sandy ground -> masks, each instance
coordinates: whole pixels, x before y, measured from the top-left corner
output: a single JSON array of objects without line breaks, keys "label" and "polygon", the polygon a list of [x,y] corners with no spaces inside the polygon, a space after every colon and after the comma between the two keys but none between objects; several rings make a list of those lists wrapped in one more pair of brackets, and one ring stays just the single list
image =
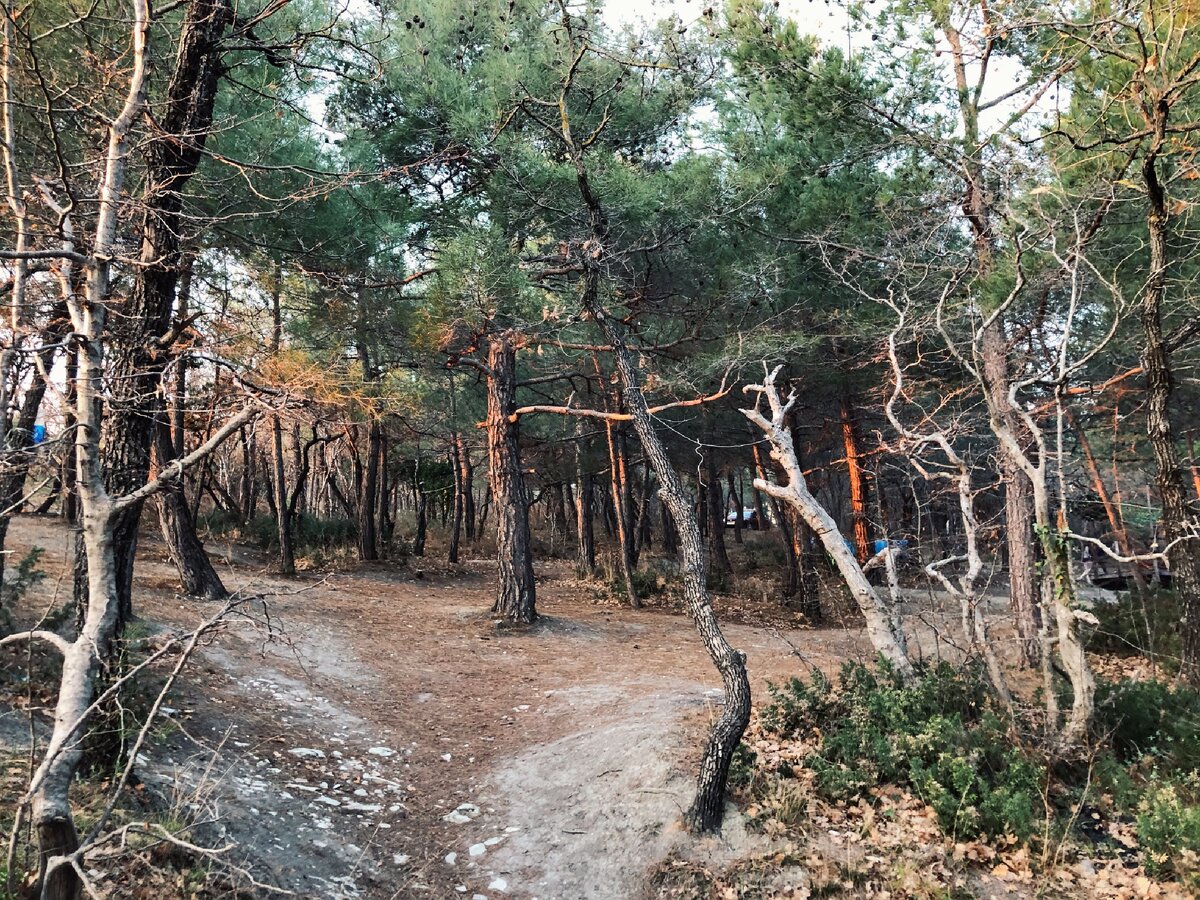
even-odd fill
[{"label": "sandy ground", "polygon": [[[573,580],[564,564],[539,567],[540,625],[526,631],[500,631],[486,614],[492,596],[487,559],[437,573],[383,563],[285,580],[267,574],[267,560],[242,548],[211,545],[228,587],[257,596],[202,652],[171,702],[178,733],[148,754],[145,777],[184,802],[211,812],[255,877],[310,897],[458,897],[621,898],[637,896],[647,870],[677,846],[718,859],[741,853],[753,843],[733,810],[721,836],[696,841],[676,825],[688,801],[699,746],[721,700],[720,683],[687,618],[659,610],[634,610],[597,602],[596,590]],[[869,648],[857,632],[842,629],[796,630],[727,625],[729,640],[746,652],[755,692],[817,664],[830,670],[847,658],[868,658]],[[212,614],[214,606],[181,599],[161,546],[148,534],[139,556],[134,608],[149,628],[183,632]],[[70,536],[55,519],[22,518],[10,530],[9,548],[44,547],[48,579],[32,600],[45,607],[64,596],[70,582],[59,575],[69,558]]]}]

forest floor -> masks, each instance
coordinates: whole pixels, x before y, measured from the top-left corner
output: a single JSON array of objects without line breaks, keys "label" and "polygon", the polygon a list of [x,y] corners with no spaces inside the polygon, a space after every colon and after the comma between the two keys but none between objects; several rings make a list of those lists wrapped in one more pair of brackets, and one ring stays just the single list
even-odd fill
[{"label": "forest floor", "polygon": [[[228,588],[264,598],[251,603],[204,646],[169,701],[172,727],[148,752],[140,777],[238,845],[230,853],[257,877],[306,897],[460,897],[621,898],[639,896],[649,870],[674,854],[716,866],[768,848],[769,838],[746,830],[744,817],[732,807],[722,835],[695,840],[676,825],[690,795],[700,747],[720,700],[720,683],[687,618],[669,610],[619,607],[561,562],[539,566],[539,625],[529,629],[502,629],[486,614],[492,598],[491,561],[473,558],[457,568],[427,560],[353,565],[342,571],[284,579],[268,574],[269,560],[242,546],[209,544]],[[870,656],[870,647],[856,629],[802,627],[800,618],[781,611],[772,622],[725,625],[730,641],[745,652],[757,697],[768,682]],[[155,537],[147,534],[140,552],[133,605],[145,631],[189,632],[218,607],[179,599],[175,574]],[[40,545],[48,579],[26,599],[22,620],[61,602],[69,588],[70,533],[55,519],[26,517],[14,521],[7,545],[18,554]],[[0,734],[27,733],[23,711],[0,715]]]}]

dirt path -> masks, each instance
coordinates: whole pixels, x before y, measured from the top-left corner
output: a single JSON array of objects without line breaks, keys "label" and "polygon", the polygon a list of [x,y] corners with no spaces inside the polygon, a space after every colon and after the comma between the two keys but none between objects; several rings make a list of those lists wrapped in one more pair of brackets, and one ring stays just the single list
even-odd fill
[{"label": "dirt path", "polygon": [[[256,876],[312,897],[470,897],[615,898],[635,896],[646,869],[687,838],[674,825],[688,800],[699,742],[720,698],[719,682],[685,617],[596,604],[593,591],[549,566],[540,571],[539,606],[546,620],[530,632],[500,632],[484,614],[491,600],[487,560],[474,561],[455,574],[417,576],[386,564],[282,581],[267,575],[265,562],[242,549],[211,547],[220,556],[227,586],[265,596],[273,636],[247,621],[233,623],[208,647],[174,702],[180,734],[156,752],[150,769],[163,784],[192,786],[184,801],[212,810]],[[756,689],[805,670],[787,642],[805,647],[806,661],[827,667],[868,652],[859,635],[848,632],[785,632],[731,625],[729,639],[746,653]],[[175,577],[158,544],[147,537],[140,554],[134,607],[150,628],[191,628],[213,610],[175,597]],[[68,561],[69,535],[55,520],[25,518],[14,523],[8,545],[18,551],[35,544],[47,548],[43,566],[53,575]],[[735,819],[722,838],[707,839],[700,850],[719,856],[737,852],[748,839]]]}]

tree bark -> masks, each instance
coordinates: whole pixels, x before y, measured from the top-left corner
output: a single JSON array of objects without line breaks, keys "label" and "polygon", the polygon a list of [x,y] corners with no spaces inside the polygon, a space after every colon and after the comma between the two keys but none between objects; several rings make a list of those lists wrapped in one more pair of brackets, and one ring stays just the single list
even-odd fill
[{"label": "tree bark", "polygon": [[610,465],[610,483],[613,506],[615,512],[618,560],[628,602],[632,608],[640,608],[641,604],[633,578],[632,537],[628,520],[627,485],[623,484],[624,466],[621,461],[615,434],[616,429],[611,422],[606,421],[606,434]]},{"label": "tree bark", "polygon": [[[180,479],[160,492],[157,501],[160,526],[168,555],[178,572],[182,591],[186,596],[213,601],[223,600],[229,595],[197,535],[195,522],[187,499],[184,480]],[[187,358],[182,356],[175,360],[176,367],[170,425],[164,421],[158,425],[156,445],[159,469],[164,468],[185,454],[184,415],[185,411]],[[193,256],[189,254],[182,262],[177,294],[176,318],[182,322],[189,314]]]},{"label": "tree bark", "polygon": [[[1100,500],[1108,521],[1111,534],[1115,539],[1123,556],[1131,557],[1135,554],[1127,531],[1106,485],[1085,430],[1080,425],[1073,413],[1067,408],[1066,415],[1069,424],[1076,436],[1093,488]],[[1132,576],[1139,592],[1145,592],[1147,586],[1140,569],[1135,563],[1130,566]]]},{"label": "tree bark", "polygon": [[[1010,602],[1016,624],[1022,659],[1025,665],[1036,666],[1040,656],[1039,632],[1042,627],[1036,597],[1037,588],[1033,498],[1033,486],[1028,476],[1012,452],[1002,444],[998,449],[1002,479],[1005,487],[1005,519]],[[994,414],[1015,434],[1021,433],[1021,427],[1010,407],[1008,388],[1010,378],[1008,366],[1008,343],[1003,333],[1002,321],[999,317],[981,334],[982,371],[986,382],[985,389],[988,405],[995,410]]]},{"label": "tree bark", "polygon": [[474,469],[471,457],[471,451],[463,435],[458,435],[458,449],[461,474],[461,492],[463,500],[463,517],[465,538],[470,542],[474,542],[477,538],[476,512],[474,496]]},{"label": "tree bark", "polygon": [[527,624],[536,621],[536,590],[533,570],[528,508],[529,502],[521,467],[518,422],[511,418],[516,408],[516,334],[510,330],[489,335],[487,365],[487,412],[486,427],[488,442],[489,476],[496,511],[498,570],[497,596],[492,611],[510,622]]},{"label": "tree bark", "polygon": [[584,419],[577,419],[575,426],[574,457],[575,465],[575,478],[577,490],[576,505],[577,570],[586,577],[594,576],[596,567],[593,511],[594,501],[594,492],[593,479],[585,464],[584,445]]},{"label": "tree bark", "polygon": [[360,561],[375,561],[379,558],[377,533],[375,519],[378,500],[379,476],[379,462],[381,453],[382,437],[381,426],[378,417],[373,414],[369,424],[365,468],[358,508],[358,550]]},{"label": "tree bark", "polygon": [[839,420],[849,478],[852,532],[856,555],[860,564],[864,565],[873,555],[870,525],[867,511],[869,490],[866,473],[862,462],[861,439],[857,422],[854,418],[848,398],[844,396],[839,399]]},{"label": "tree bark", "polygon": [[723,576],[729,573],[732,568],[727,552],[724,533],[725,521],[725,511],[724,494],[711,448],[704,455],[704,463],[705,479],[704,483],[706,516],[708,521],[708,546],[711,571]]},{"label": "tree bark", "polygon": [[768,419],[756,409],[742,409],[743,414],[762,430],[772,444],[771,455],[781,466],[788,479],[787,485],[774,484],[764,479],[756,479],[755,487],[791,505],[817,536],[836,565],[864,617],[868,637],[876,651],[904,678],[913,678],[913,668],[907,654],[906,638],[897,617],[897,612],[881,599],[867,579],[855,555],[847,545],[834,519],[810,492],[798,460],[787,418],[795,399],[794,393],[786,403],[780,400],[774,381],[778,373],[777,368],[762,385],[752,386],[768,398],[772,416]]},{"label": "tree bark", "polygon": [[[607,218],[591,186],[581,147],[571,133],[566,101],[571,85],[570,77],[561,89],[562,141],[575,170],[578,189],[589,218],[590,236],[600,252],[582,255],[584,271],[581,305],[584,313],[598,324],[613,352],[625,402],[641,445],[660,484],[660,497],[673,516],[680,542],[685,604],[710,657],[721,676],[725,691],[725,705],[711,732],[701,762],[695,798],[683,818],[688,828],[699,832],[718,830],[723,816],[725,791],[730,764],[750,718],[751,695],[744,654],[730,646],[720,629],[708,595],[703,544],[693,506],[657,432],[641,387],[638,370],[619,327],[608,315],[599,297],[603,252],[608,236]],[[568,15],[564,12],[567,35],[571,34]]]},{"label": "tree bark", "polygon": [[[182,591],[186,596],[213,601],[223,600],[229,595],[197,534],[185,493],[183,480],[179,479],[162,490],[158,498],[160,524],[168,554],[179,574]],[[176,460],[175,446],[168,426],[164,423],[159,427],[158,454],[160,470]]]},{"label": "tree bark", "polygon": [[1174,382],[1171,354],[1163,334],[1162,309],[1167,289],[1169,216],[1165,191],[1158,174],[1157,155],[1165,143],[1169,107],[1164,103],[1156,108],[1153,124],[1155,131],[1153,152],[1148,152],[1143,160],[1142,175],[1148,197],[1147,224],[1150,252],[1148,277],[1142,293],[1140,315],[1144,339],[1142,361],[1146,383],[1147,434],[1156,462],[1156,480],[1162,506],[1163,528],[1167,542],[1176,542],[1169,552],[1173,589],[1179,598],[1181,610],[1179,627],[1181,639],[1180,675],[1193,685],[1200,685],[1200,563],[1196,544],[1197,516],[1188,499],[1171,416],[1171,406]]},{"label": "tree bark", "polygon": [[461,461],[459,457],[459,436],[454,436],[451,442],[450,455],[450,465],[453,477],[454,499],[454,504],[450,539],[448,553],[448,561],[452,564],[457,564],[459,560],[459,548],[463,524],[464,512],[464,505]]},{"label": "tree bark", "polygon": [[721,676],[725,690],[725,705],[714,726],[702,757],[695,798],[683,817],[690,830],[701,832],[717,830],[723,818],[724,797],[730,762],[749,721],[751,696],[744,655],[730,646],[720,629],[708,595],[704,547],[694,510],[662,442],[655,431],[641,387],[637,368],[620,332],[600,306],[594,282],[584,296],[584,310],[601,324],[607,341],[613,347],[625,401],[640,441],[660,485],[660,498],[673,517],[679,537],[683,575],[685,604],[709,655]]},{"label": "tree bark", "polygon": [[[109,414],[104,421],[105,482],[108,493],[116,497],[141,487],[147,480],[157,421],[164,413],[160,385],[166,356],[157,339],[168,331],[181,261],[182,208],[185,188],[199,165],[212,122],[220,75],[220,43],[233,15],[229,0],[189,0],[178,37],[178,51],[164,101],[155,118],[159,136],[145,145],[147,162],[141,228],[141,246],[130,295],[119,315],[113,315],[106,350],[106,373],[110,386]],[[132,614],[132,582],[142,504],[125,507],[115,523],[114,541],[119,599],[118,632]]]}]

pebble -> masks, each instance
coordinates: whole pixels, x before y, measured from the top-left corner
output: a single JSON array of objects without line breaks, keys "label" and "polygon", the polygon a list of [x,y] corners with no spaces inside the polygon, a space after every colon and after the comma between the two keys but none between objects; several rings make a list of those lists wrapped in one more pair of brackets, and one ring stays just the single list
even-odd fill
[{"label": "pebble", "polygon": [[291,755],[302,758],[316,758],[325,759],[325,753],[318,749],[300,747],[291,749],[287,752]]},{"label": "pebble", "polygon": [[454,824],[465,824],[480,815],[480,809],[473,804],[467,803],[462,803],[455,810],[443,816],[444,821]]},{"label": "pebble", "polygon": [[452,866],[455,864],[458,855],[454,852],[449,852],[444,858],[445,864]]},{"label": "pebble", "polygon": [[470,846],[469,851],[469,855],[473,858],[481,856],[485,854],[487,850],[487,848],[484,843],[477,843]]},{"label": "pebble", "polygon": [[488,884],[488,889],[502,892],[506,892],[508,887],[507,881],[503,877],[498,877]]}]

